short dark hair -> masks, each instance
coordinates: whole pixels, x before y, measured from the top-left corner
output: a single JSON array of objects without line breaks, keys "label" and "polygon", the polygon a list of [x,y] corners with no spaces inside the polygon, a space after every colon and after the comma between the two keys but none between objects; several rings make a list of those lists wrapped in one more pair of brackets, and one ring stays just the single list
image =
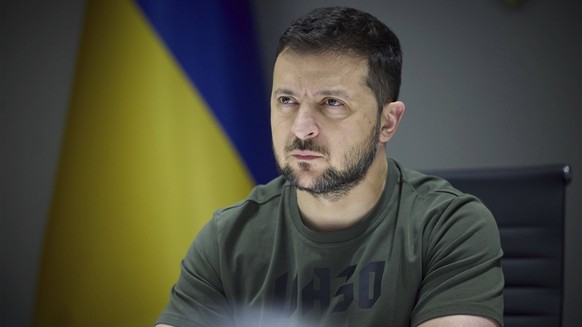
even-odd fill
[{"label": "short dark hair", "polygon": [[367,58],[368,74],[366,82],[375,95],[380,110],[387,103],[398,100],[401,81],[402,53],[398,38],[388,27],[372,15],[353,8],[341,7],[328,7],[315,9],[294,21],[280,37],[276,54],[277,57],[283,50],[288,48],[299,53],[338,52],[346,52]]}]

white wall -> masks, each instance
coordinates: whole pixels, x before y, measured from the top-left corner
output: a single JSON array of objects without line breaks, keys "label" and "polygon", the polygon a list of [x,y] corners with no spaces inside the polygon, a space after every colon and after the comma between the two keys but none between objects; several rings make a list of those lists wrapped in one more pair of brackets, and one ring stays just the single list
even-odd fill
[{"label": "white wall", "polygon": [[[279,1],[255,0],[266,77],[269,77],[277,37],[291,20],[316,6],[343,4],[369,11],[388,24],[400,37],[404,51],[404,71],[401,98],[408,106],[398,134],[389,145],[389,153],[405,165],[419,169],[510,166],[567,162],[573,166],[574,180],[568,191],[566,260],[566,326],[582,326],[581,272],[582,248],[579,236],[582,232],[582,134],[581,2],[577,0],[525,1],[517,8],[508,7],[503,0],[473,1],[400,1],[392,0],[362,1],[283,0]],[[2,271],[0,324],[8,326],[29,326],[44,231],[52,191],[83,15],[84,1],[64,0],[48,2],[25,0],[3,0],[1,11],[2,54],[1,79],[2,130],[1,139],[1,248]]]}]

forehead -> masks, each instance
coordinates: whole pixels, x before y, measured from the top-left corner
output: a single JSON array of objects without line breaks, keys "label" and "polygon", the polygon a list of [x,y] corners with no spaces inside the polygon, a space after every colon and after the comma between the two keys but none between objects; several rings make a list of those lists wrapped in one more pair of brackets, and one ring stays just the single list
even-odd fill
[{"label": "forehead", "polygon": [[326,86],[331,87],[335,85],[342,85],[347,87],[362,86],[366,86],[366,81],[368,69],[367,64],[367,58],[360,56],[351,54],[331,52],[309,53],[299,53],[289,49],[286,49],[279,54],[275,63],[273,73],[273,85],[289,83],[298,86]]}]

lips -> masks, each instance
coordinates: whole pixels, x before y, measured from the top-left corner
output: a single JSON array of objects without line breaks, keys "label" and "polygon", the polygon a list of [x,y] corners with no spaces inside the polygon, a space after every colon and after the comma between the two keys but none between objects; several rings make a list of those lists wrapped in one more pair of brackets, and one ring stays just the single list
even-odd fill
[{"label": "lips", "polygon": [[312,160],[320,158],[324,158],[322,154],[317,152],[304,150],[294,150],[289,153],[289,156],[292,156],[300,160]]}]

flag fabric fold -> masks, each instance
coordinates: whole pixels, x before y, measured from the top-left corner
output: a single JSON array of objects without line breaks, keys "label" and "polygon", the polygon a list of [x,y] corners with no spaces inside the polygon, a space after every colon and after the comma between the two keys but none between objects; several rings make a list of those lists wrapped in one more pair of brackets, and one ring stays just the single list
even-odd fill
[{"label": "flag fabric fold", "polygon": [[[269,136],[268,106],[253,34],[249,3],[244,1],[221,2],[209,1],[95,1],[89,0],[60,160],[40,271],[34,326],[52,326],[151,325],[167,301],[171,286],[178,278],[180,261],[197,232],[211,217],[214,210],[241,200],[256,182],[263,182],[275,176]],[[203,24],[188,24],[201,19]],[[231,53],[214,54],[213,50]]]},{"label": "flag fabric fold", "polygon": [[160,0],[136,0],[161,38],[174,55],[193,84],[197,86],[207,102],[210,109],[232,141],[255,180],[260,183],[266,183],[276,175],[275,166],[271,148],[263,145],[271,142],[270,138],[268,100],[265,95],[261,74],[262,69],[258,54],[258,46],[255,40],[252,18],[251,7],[248,1],[226,0],[202,1],[172,1],[172,6]]}]

